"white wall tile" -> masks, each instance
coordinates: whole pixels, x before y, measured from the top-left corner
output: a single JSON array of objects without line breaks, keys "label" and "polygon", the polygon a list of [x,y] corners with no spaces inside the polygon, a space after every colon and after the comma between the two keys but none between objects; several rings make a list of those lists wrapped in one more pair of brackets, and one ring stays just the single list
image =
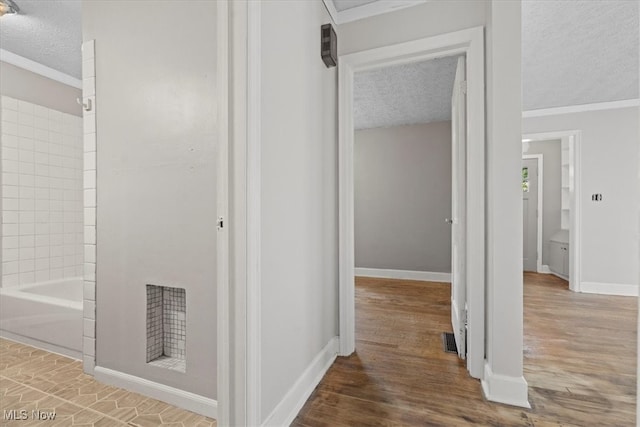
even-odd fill
[{"label": "white wall tile", "polygon": [[84,336],[90,338],[95,338],[95,320],[91,319],[85,319],[87,318],[83,319],[83,326]]},{"label": "white wall tile", "polygon": [[[82,157],[83,147],[81,118],[1,95],[0,102],[2,125],[0,139],[0,150],[2,154],[3,212],[3,261],[19,263],[9,265],[10,271],[18,266],[14,274],[3,271],[3,286],[53,279],[82,274],[84,253],[81,238],[84,224],[82,178]],[[65,236],[68,242],[65,247]]]},{"label": "white wall tile", "polygon": [[3,211],[2,214],[2,223],[8,223],[6,224],[15,223],[19,223],[19,211]]},{"label": "white wall tile", "polygon": [[[2,249],[2,258],[3,262],[16,261],[19,259],[19,250],[18,248],[15,248],[11,249]],[[3,274],[7,273],[3,269]]]},{"label": "white wall tile", "polygon": [[35,224],[33,223],[22,223],[20,224],[19,225],[19,235],[22,236],[27,236],[34,235],[35,233]]},{"label": "white wall tile", "polygon": [[94,319],[95,321],[95,302],[88,300],[84,300],[83,309],[83,317],[89,319]]},{"label": "white wall tile", "polygon": [[95,356],[95,339],[87,337],[83,337],[83,354],[86,356]]},{"label": "white wall tile", "polygon": [[95,282],[88,281],[84,281],[83,287],[83,291],[84,299],[86,300],[95,301]]},{"label": "white wall tile", "polygon": [[33,271],[28,272],[20,273],[20,283],[21,285],[34,283],[35,281],[35,275]]},{"label": "white wall tile", "polygon": [[20,275],[16,273],[17,274],[4,274],[2,277],[2,285],[7,287],[12,286],[16,286],[20,284]]},{"label": "white wall tile", "polygon": [[1,98],[0,105],[3,110],[12,110],[17,111],[18,109],[18,102],[16,99],[6,96],[2,96]]}]

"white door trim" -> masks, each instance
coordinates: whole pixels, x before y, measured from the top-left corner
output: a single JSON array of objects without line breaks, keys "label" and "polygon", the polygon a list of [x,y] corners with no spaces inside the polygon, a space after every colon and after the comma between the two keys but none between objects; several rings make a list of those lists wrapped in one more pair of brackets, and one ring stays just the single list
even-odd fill
[{"label": "white door trim", "polygon": [[460,31],[340,56],[339,79],[339,275],[340,355],[350,355],[355,349],[354,220],[354,160],[353,156],[354,134],[353,111],[353,81],[355,72],[461,54],[467,55],[467,193],[467,256],[468,280],[467,291],[469,328],[468,333],[468,355],[467,368],[473,377],[482,378],[484,366],[485,340],[485,137],[484,34],[482,26]]},{"label": "white door trim", "polygon": [[581,206],[579,201],[579,197],[581,189],[581,130],[568,130],[566,131],[555,131],[539,133],[523,134],[522,138],[528,142],[533,141],[555,140],[566,141],[569,146],[569,181],[570,203],[570,224],[569,228],[570,240],[569,244],[570,262],[569,288],[575,292],[581,292],[581,250],[580,246],[581,236]]},{"label": "white door trim", "polygon": [[246,424],[252,426],[260,425],[262,420],[261,407],[261,217],[261,25],[261,3],[257,1],[248,1],[247,6],[247,160],[246,217],[247,222],[246,279],[246,317],[247,325],[246,358]]},{"label": "white door trim", "polygon": [[543,272],[542,261],[542,240],[543,232],[542,234],[543,216],[543,192],[544,194],[543,185],[543,170],[544,172],[543,163],[543,154],[523,154],[522,159],[537,159],[537,172],[538,176],[537,183],[537,195],[538,199],[537,204],[537,247],[536,245],[537,255],[536,270],[539,274]]},{"label": "white door trim", "polygon": [[[228,425],[230,412],[230,372],[231,366],[230,329],[231,325],[229,308],[231,303],[229,284],[229,226],[224,223],[217,233],[217,264],[218,268],[217,277],[217,421],[219,425]],[[228,163],[229,133],[228,87],[229,83],[229,49],[228,0],[217,2],[217,56],[218,136],[217,207],[218,217],[222,217],[224,222],[228,222],[228,195],[229,179],[228,175],[229,167]]]}]

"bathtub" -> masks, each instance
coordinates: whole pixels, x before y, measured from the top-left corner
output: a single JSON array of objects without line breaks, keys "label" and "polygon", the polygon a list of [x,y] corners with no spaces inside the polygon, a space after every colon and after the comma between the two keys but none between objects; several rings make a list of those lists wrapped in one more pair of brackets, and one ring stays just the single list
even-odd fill
[{"label": "bathtub", "polygon": [[78,359],[82,359],[83,309],[83,283],[82,278],[69,278],[32,284],[0,288],[0,336]]}]

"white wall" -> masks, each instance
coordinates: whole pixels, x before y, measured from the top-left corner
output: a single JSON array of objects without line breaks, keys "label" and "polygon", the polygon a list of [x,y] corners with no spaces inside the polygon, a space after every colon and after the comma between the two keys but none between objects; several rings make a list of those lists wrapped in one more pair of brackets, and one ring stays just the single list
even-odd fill
[{"label": "white wall", "polygon": [[[128,1],[125,8],[117,7],[110,1],[92,1],[83,3],[83,39],[96,40],[97,197],[96,366],[140,377],[213,399],[217,397],[216,225],[217,104],[216,69],[216,2],[180,2],[179,11],[172,2]],[[186,373],[151,366],[146,363],[146,284],[184,288],[186,292]]]},{"label": "white wall", "polygon": [[[523,120],[523,134],[572,130],[581,130],[581,157],[579,164],[582,179],[579,200],[581,212],[581,282],[585,283],[633,285],[637,287],[639,266],[638,229],[637,213],[639,208],[637,195],[638,191],[638,143],[640,136],[638,124],[638,107],[524,118]],[[590,201],[592,193],[601,193],[603,197],[601,202]]]},{"label": "white wall", "polygon": [[360,130],[355,132],[354,143],[354,188],[355,264],[356,268],[384,269],[451,273],[451,226],[444,221],[451,216],[451,121]]},{"label": "white wall", "polygon": [[320,26],[331,21],[322,2],[307,2],[266,1],[262,3],[261,44],[262,48],[261,113],[261,192],[261,252],[262,338],[261,419],[265,420],[315,358],[337,333],[337,232],[337,68],[327,69],[320,56]]}]

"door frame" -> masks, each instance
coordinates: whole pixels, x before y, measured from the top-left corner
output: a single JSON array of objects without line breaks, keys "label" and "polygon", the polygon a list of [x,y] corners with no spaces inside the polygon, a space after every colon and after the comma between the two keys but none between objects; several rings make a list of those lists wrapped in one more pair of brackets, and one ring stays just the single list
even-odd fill
[{"label": "door frame", "polygon": [[218,106],[217,119],[218,123],[217,142],[218,147],[217,182],[217,218],[212,219],[218,224],[218,219],[222,219],[222,227],[218,226],[217,237],[217,307],[216,331],[217,361],[216,365],[217,381],[217,414],[216,418],[218,425],[229,425],[231,384],[230,372],[231,368],[231,324],[229,270],[230,261],[229,252],[229,227],[224,225],[228,217],[229,207],[229,90],[229,9],[228,0],[217,2],[217,81],[217,100]]},{"label": "door frame", "polygon": [[[564,131],[554,131],[538,133],[522,134],[523,143],[528,142],[552,140],[559,140],[561,145],[565,141],[569,147],[569,183],[570,203],[569,234],[570,238],[569,247],[570,264],[569,283],[569,289],[575,292],[581,292],[581,206],[579,202],[579,197],[581,189],[581,138],[582,132],[579,130],[568,130]],[[550,273],[546,271],[540,271],[544,273]]]},{"label": "door frame", "polygon": [[471,376],[477,378],[483,378],[485,347],[485,119],[484,42],[484,27],[473,28],[345,55],[339,57],[339,305],[340,355],[347,356],[355,352],[355,315],[354,184],[354,133],[353,100],[354,76],[356,72],[450,56],[465,54],[467,59],[467,146],[466,150],[467,168],[467,247],[466,251],[467,269],[468,345],[467,368]]},{"label": "door frame", "polygon": [[536,263],[536,272],[543,273],[542,260],[542,243],[543,235],[542,231],[543,219],[543,195],[544,191],[543,186],[543,170],[544,172],[543,163],[543,154],[522,154],[522,160],[531,159],[537,159],[537,173],[538,177],[537,181],[537,194],[538,198],[537,205],[537,237],[536,235],[537,242],[536,246],[537,250]]}]

